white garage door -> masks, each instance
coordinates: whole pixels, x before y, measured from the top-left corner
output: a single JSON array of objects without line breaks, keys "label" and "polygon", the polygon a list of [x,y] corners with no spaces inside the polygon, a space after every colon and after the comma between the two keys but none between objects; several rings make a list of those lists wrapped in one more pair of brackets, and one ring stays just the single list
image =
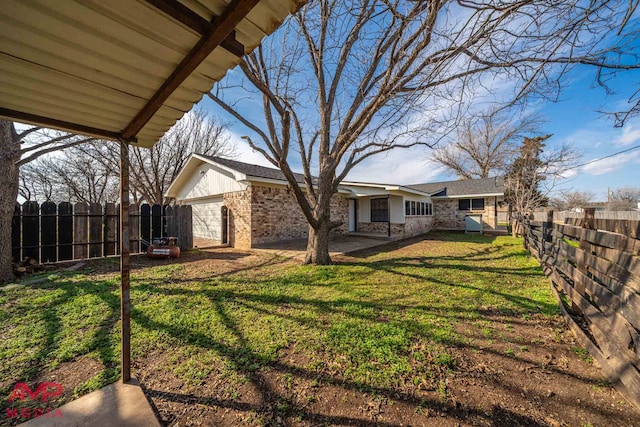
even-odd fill
[{"label": "white garage door", "polygon": [[213,198],[203,200],[188,202],[192,207],[193,236],[218,241],[222,241],[222,220],[221,209],[223,205],[222,198]]}]

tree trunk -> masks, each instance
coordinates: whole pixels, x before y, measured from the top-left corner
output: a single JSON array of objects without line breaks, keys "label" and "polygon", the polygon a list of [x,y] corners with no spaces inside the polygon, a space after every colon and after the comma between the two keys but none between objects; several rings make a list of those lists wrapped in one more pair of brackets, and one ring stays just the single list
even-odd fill
[{"label": "tree trunk", "polygon": [[308,243],[304,263],[305,264],[328,265],[332,263],[329,253],[329,233],[331,229],[329,219],[327,219],[321,223],[317,230],[310,226],[309,227],[309,232]]},{"label": "tree trunk", "polygon": [[13,280],[14,276],[12,262],[12,238],[11,234],[12,224],[12,219],[16,203],[19,185],[19,178],[17,162],[20,158],[19,144],[17,142],[17,136],[12,122],[4,120],[0,120],[0,169],[2,172],[0,174],[0,283]]}]

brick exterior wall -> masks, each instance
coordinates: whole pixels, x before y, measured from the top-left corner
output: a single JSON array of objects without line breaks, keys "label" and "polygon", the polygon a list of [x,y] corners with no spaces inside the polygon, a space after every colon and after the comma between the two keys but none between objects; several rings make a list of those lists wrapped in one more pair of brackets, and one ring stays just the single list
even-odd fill
[{"label": "brick exterior wall", "polygon": [[[245,191],[224,194],[224,203],[229,209],[229,241],[231,246],[244,249],[261,244],[308,237],[308,224],[292,193],[283,188],[252,185]],[[342,221],[343,225],[333,230],[333,234],[347,234],[348,223],[348,199],[335,194],[331,203],[331,219]]]},{"label": "brick exterior wall", "polygon": [[237,192],[225,193],[223,196],[224,205],[228,208],[229,231],[228,236],[230,246],[242,249],[247,249],[251,248],[251,198],[252,188],[248,186],[247,190]]},{"label": "brick exterior wall", "polygon": [[[414,217],[405,217],[405,224],[399,223],[391,223],[391,233],[392,237],[397,237],[406,238],[426,233],[432,229],[433,216],[418,216]],[[358,222],[358,232],[382,234],[387,235],[388,233],[388,222]]]},{"label": "brick exterior wall", "polygon": [[405,217],[405,222],[404,226],[403,237],[407,238],[423,234],[431,230],[434,216],[417,216],[413,217],[409,216],[410,217]]},{"label": "brick exterior wall", "polygon": [[495,212],[494,197],[485,197],[485,210],[462,211],[458,211],[458,199],[433,199],[434,220],[433,228],[438,229],[465,230],[464,219],[466,214],[482,214],[483,226],[484,229],[493,230],[495,223]]},{"label": "brick exterior wall", "polygon": [[[367,233],[386,234],[388,233],[388,222],[358,222],[357,227],[357,232]],[[403,227],[403,224],[399,224],[391,223],[392,235],[402,231]]]}]

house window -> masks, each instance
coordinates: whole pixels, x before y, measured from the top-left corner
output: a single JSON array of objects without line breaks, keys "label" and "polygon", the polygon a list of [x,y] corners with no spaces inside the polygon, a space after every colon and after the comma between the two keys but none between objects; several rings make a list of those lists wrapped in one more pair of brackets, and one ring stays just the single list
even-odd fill
[{"label": "house window", "polygon": [[478,199],[473,199],[471,200],[472,206],[472,210],[484,210],[484,198],[476,198]]},{"label": "house window", "polygon": [[371,222],[389,222],[388,202],[388,198],[380,198],[378,199],[371,199]]},{"label": "house window", "polygon": [[416,203],[415,201],[411,201],[411,215],[416,215]]},{"label": "house window", "polygon": [[426,203],[426,215],[430,215],[429,216],[433,215],[433,205],[430,203]]},{"label": "house window", "polygon": [[458,211],[479,210],[484,210],[484,198],[476,198],[472,199],[458,199]]},{"label": "house window", "polygon": [[424,217],[425,213],[425,203],[423,202],[421,202],[421,215],[423,215]]},{"label": "house window", "polygon": [[410,216],[411,215],[410,202],[411,201],[405,201],[405,214],[406,216]]}]

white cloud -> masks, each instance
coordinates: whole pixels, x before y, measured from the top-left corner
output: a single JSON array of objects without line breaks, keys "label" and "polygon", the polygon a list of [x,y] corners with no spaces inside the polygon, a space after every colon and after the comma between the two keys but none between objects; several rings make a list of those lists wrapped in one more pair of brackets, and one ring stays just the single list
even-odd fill
[{"label": "white cloud", "polygon": [[566,170],[559,173],[559,176],[564,179],[570,179],[576,177],[578,174],[578,170],[574,169],[569,169],[571,170]]},{"label": "white cloud", "polygon": [[259,165],[273,168],[274,166],[260,153],[252,149],[247,142],[240,137],[237,133],[227,130],[226,132],[228,137],[235,146],[235,153],[236,155],[235,160],[251,164]]},{"label": "white cloud", "polygon": [[582,167],[582,172],[594,175],[602,175],[619,170],[624,164],[634,161],[636,163],[640,161],[640,151],[635,151],[600,160]]},{"label": "white cloud", "polygon": [[640,128],[634,126],[635,122],[634,124],[629,124],[622,129],[622,134],[616,139],[615,145],[620,146],[624,146],[633,144],[640,141]]},{"label": "white cloud", "polygon": [[441,166],[431,163],[428,159],[428,155],[423,148],[419,147],[411,149],[397,149],[389,152],[385,155],[378,155],[364,161],[353,169],[349,174],[347,178],[349,180],[379,183],[400,184],[411,184],[433,182],[444,170]]}]

